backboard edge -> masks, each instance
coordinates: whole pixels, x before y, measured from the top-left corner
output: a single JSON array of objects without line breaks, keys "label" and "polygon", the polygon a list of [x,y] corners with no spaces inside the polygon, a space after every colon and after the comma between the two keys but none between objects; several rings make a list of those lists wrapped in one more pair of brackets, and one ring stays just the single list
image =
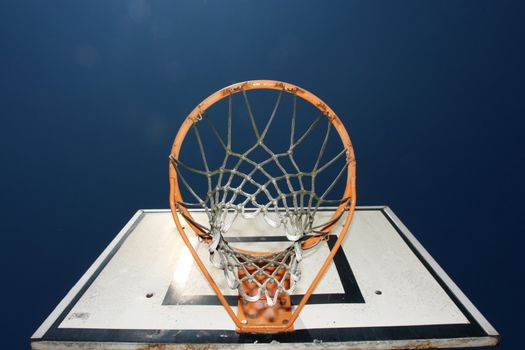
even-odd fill
[{"label": "backboard edge", "polygon": [[114,238],[77,282],[70,290],[44,321],[36,330],[31,337],[31,342],[42,338],[52,325],[82,288],[82,287],[89,279],[113,249],[125,235],[126,233],[140,217],[144,214],[144,210],[139,209]]},{"label": "backboard edge", "polygon": [[486,333],[488,336],[498,338],[498,344],[500,335],[496,330],[473,304],[457,285],[440,266],[437,262],[402,222],[388,206],[383,209],[385,214],[394,222],[405,236],[412,244],[414,247],[428,263],[447,286],[450,290],[466,308],[476,320]]}]

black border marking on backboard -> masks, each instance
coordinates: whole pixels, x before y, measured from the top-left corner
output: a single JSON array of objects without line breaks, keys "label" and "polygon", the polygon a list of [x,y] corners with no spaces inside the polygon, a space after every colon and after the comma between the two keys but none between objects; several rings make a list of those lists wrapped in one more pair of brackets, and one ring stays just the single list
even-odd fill
[{"label": "black border marking on backboard", "polygon": [[120,248],[129,236],[142,220],[145,215],[144,210],[140,215],[127,230],[125,233],[115,245],[102,262],[96,269],[81,288],[79,292],[75,295],[67,306],[60,315],[53,323],[41,339],[47,340],[48,335],[52,337],[54,333],[60,333],[60,329],[59,327],[62,322],[69,313],[74,306],[78,301],[84,294],[101,272]]},{"label": "black border marking on backboard", "polygon": [[141,343],[218,344],[229,344],[255,343],[262,344],[274,341],[281,343],[311,343],[315,341],[326,343],[334,342],[383,341],[426,339],[451,339],[486,335],[478,334],[475,324],[442,324],[438,325],[404,326],[382,327],[327,328],[323,329],[302,329],[291,332],[286,332],[269,334],[259,333],[238,333],[232,330],[143,330],[139,329],[133,330],[111,329],[83,329],[61,328],[41,339],[45,341],[120,342]]},{"label": "black border marking on backboard", "polygon": [[[333,260],[340,280],[343,288],[343,293],[326,293],[312,294],[308,300],[308,304],[358,303],[366,303],[350,266],[342,246],[336,253]],[[205,295],[184,295],[181,289],[173,279],[165,295],[162,305],[222,305],[215,294]],[[257,242],[261,241],[272,242],[289,241],[285,236],[261,237],[252,236],[250,237],[227,237],[230,242]],[[224,295],[230,306],[237,306],[238,302],[238,296],[234,295]],[[291,296],[291,301],[293,305],[298,305],[304,294],[295,294]],[[330,235],[327,244],[327,248],[331,250],[337,239],[337,235]]]},{"label": "black border marking on backboard", "polygon": [[197,344],[210,343],[222,344],[249,343],[267,343],[274,341],[285,343],[322,341],[323,342],[367,341],[433,339],[447,339],[489,336],[477,321],[446,284],[403,232],[386,212],[383,208],[355,208],[364,211],[369,210],[381,212],[412,251],[468,320],[470,324],[449,324],[406,326],[303,329],[292,332],[271,334],[240,334],[230,330],[174,330],[104,329],[58,328],[64,319],[125,241],[144,216],[144,213],[138,218],[95,271],[89,278],[54,322],[40,339],[32,339],[32,342],[49,341],[119,342],[154,343],[193,343]]},{"label": "black border marking on backboard", "polygon": [[416,256],[427,270],[438,283],[441,287],[447,294],[449,297],[464,315],[468,319],[471,324],[476,326],[476,331],[480,333],[480,335],[488,335],[481,326],[468,310],[465,305],[463,305],[456,295],[451,291],[449,287],[432,267],[428,261],[423,257],[421,253],[413,244],[384,209],[380,210],[387,220],[397,232],[406,244]]}]

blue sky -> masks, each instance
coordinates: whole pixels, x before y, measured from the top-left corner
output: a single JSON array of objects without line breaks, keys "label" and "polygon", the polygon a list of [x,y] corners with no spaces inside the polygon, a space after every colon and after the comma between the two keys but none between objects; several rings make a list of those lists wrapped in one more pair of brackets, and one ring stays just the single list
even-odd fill
[{"label": "blue sky", "polygon": [[166,1],[109,1],[3,1],[0,7],[0,127],[2,218],[0,223],[3,281],[0,293],[7,311],[2,320],[5,348],[27,348],[32,333],[137,208],[168,208],[167,156],[174,136],[185,115],[206,95],[234,82],[252,79],[275,79],[297,84],[317,94],[334,109],[346,125],[355,147],[358,173],[358,205],[389,204],[464,291],[502,334],[502,350],[524,347],[519,331],[524,322],[520,280],[522,263],[524,148],[524,51],[523,4],[518,1]]}]

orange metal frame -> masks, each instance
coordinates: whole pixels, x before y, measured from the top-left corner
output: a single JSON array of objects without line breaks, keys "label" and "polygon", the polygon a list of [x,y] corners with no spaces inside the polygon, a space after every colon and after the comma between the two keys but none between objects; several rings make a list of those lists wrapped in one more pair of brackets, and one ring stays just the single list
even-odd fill
[{"label": "orange metal frame", "polygon": [[[240,332],[283,332],[293,330],[293,324],[315,289],[319,281],[326,271],[347,233],[354,213],[356,202],[356,163],[352,143],[344,126],[339,118],[332,109],[316,96],[310,92],[292,84],[271,80],[252,80],[231,85],[216,92],[205,99],[186,117],[175,138],[171,152],[171,156],[178,158],[184,139],[192,124],[199,121],[204,113],[210,106],[231,95],[243,91],[258,89],[266,89],[279,90],[294,94],[310,103],[320,110],[331,122],[337,131],[346,150],[348,163],[346,187],[343,198],[350,198],[350,206],[342,230],[328,256],[298,305],[294,309],[288,322],[282,325],[252,326],[242,323],[226,300],[218,286],[198,255],[185,232],[177,211],[182,210],[184,214],[191,218],[190,212],[183,206],[177,205],[183,200],[179,188],[176,168],[170,161],[169,170],[170,192],[170,207],[177,228],[182,238],[194,259],[227,312]],[[303,242],[303,247],[307,248],[317,243],[322,237],[313,237]],[[347,203],[341,203],[337,208],[332,217],[336,217],[347,208]],[[335,222],[323,228],[323,232],[330,232]],[[187,221],[191,228],[196,232],[201,230]]]}]

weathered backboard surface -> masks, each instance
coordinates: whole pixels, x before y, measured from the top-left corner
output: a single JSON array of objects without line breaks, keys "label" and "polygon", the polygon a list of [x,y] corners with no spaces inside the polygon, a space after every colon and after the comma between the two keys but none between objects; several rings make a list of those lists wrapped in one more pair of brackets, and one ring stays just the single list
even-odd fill
[{"label": "weathered backboard surface", "polygon": [[[235,326],[202,275],[176,230],[170,210],[140,210],[136,214],[34,334],[31,341],[32,349],[117,349],[240,348],[313,348],[378,349],[479,346],[497,345],[500,336],[471,303],[388,207],[357,207],[348,235],[329,269],[295,323],[295,332],[272,334],[240,334],[235,332]],[[302,263],[302,279],[291,301],[297,303],[307,287],[320,263],[325,259],[333,240],[329,241],[306,256]],[[263,234],[267,226],[256,220],[233,229],[229,239],[239,245],[249,246]],[[228,289],[221,276],[222,271],[209,267],[233,307],[237,305],[236,292]],[[283,245],[283,236],[264,235],[264,243],[258,243],[258,250],[270,250]],[[195,244],[204,261],[208,261],[206,247],[194,239]],[[317,215],[331,215],[329,208]],[[205,214],[194,211],[194,217]]]}]

